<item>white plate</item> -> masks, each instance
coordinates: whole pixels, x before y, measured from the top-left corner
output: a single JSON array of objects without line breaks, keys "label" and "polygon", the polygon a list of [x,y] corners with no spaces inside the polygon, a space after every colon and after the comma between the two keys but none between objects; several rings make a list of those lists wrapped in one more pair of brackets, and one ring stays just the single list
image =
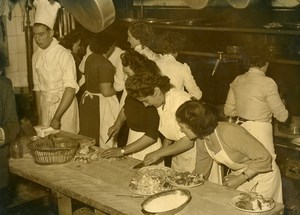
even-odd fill
[{"label": "white plate", "polygon": [[172,188],[170,187],[165,189],[158,192],[148,193],[144,193],[139,190],[134,189],[131,187],[129,187],[129,190],[135,194],[146,196],[150,196],[161,192],[172,190]]},{"label": "white plate", "polygon": [[251,210],[240,208],[235,205],[235,203],[239,201],[239,196],[236,196],[232,198],[230,202],[233,207],[239,210],[252,213],[256,213],[265,212],[271,210],[275,207],[275,202],[272,203],[270,207],[262,209],[263,210]]},{"label": "white plate", "polygon": [[189,185],[184,185],[178,184],[171,180],[167,181],[173,186],[180,188],[184,188],[182,189],[186,188],[190,188],[199,186],[204,184],[204,181],[200,183]]}]

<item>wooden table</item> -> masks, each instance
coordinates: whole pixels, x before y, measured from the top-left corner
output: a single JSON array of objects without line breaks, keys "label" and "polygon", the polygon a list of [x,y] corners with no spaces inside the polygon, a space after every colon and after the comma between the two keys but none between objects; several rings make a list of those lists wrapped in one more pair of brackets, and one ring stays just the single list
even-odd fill
[{"label": "wooden table", "polygon": [[[95,208],[96,214],[125,214],[134,215],[143,214],[141,211],[141,204],[145,198],[135,198],[123,196],[115,196],[120,194],[129,195],[135,195],[130,191],[128,186],[131,179],[137,171],[130,168],[140,162],[131,158],[127,158],[120,160],[106,160],[101,158],[88,164],[83,164],[72,161],[66,164],[56,165],[37,165],[30,154],[25,154],[22,159],[10,159],[10,171],[17,175],[49,188],[54,192],[59,194],[58,203],[59,214],[64,215],[72,215],[71,199],[75,199]],[[230,200],[240,192],[233,190],[228,190],[222,186],[206,182],[203,185],[189,189],[193,198],[184,209],[177,214],[184,215],[194,215],[198,214],[213,215],[230,215],[253,214],[237,210],[230,205]],[[283,205],[278,203],[271,211],[260,213],[260,215],[273,214],[283,214]]]}]

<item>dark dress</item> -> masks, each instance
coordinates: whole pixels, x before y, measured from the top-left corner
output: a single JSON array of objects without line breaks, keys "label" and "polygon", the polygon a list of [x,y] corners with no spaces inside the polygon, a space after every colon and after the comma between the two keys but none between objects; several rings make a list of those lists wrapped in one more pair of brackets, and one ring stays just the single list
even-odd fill
[{"label": "dark dress", "polygon": [[0,214],[5,214],[6,203],[5,200],[7,196],[6,190],[5,188],[7,187],[9,178],[8,160],[9,154],[9,144],[14,141],[18,133],[20,128],[16,110],[15,95],[13,89],[12,84],[10,80],[0,75],[0,128],[3,129],[5,136],[5,140],[4,144],[0,144]]},{"label": "dark dress", "polygon": [[[98,55],[93,52],[87,59],[85,65],[85,78],[86,90],[91,93],[96,94],[100,94],[100,88],[99,83],[113,83],[114,77],[115,69],[111,62],[102,55]],[[81,99],[79,107],[80,123],[80,130],[79,134],[93,138],[96,140],[96,145],[99,145],[100,114],[99,105],[99,96],[95,95],[91,96],[84,94]]]}]

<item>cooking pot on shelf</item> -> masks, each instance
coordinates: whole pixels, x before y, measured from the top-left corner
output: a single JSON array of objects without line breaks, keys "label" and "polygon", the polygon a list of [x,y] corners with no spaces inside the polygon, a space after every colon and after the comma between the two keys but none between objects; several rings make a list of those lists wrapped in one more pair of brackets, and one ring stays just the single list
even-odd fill
[{"label": "cooking pot on shelf", "polygon": [[113,23],[115,19],[115,8],[112,0],[60,0],[61,5],[70,13],[71,13],[74,18],[85,28],[90,31],[94,33],[100,32]]}]

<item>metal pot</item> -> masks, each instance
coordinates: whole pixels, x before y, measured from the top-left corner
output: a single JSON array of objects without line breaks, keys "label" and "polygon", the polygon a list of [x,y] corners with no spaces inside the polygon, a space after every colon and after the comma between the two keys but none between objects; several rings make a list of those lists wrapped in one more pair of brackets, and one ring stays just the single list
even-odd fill
[{"label": "metal pot", "polygon": [[279,124],[279,128],[278,126],[279,131],[289,134],[300,134],[300,116],[292,116],[291,119],[290,124],[286,125]]},{"label": "metal pot", "polygon": [[100,32],[113,23],[115,19],[115,8],[112,0],[61,0],[61,5],[84,27],[88,30],[92,32],[96,33]]}]

